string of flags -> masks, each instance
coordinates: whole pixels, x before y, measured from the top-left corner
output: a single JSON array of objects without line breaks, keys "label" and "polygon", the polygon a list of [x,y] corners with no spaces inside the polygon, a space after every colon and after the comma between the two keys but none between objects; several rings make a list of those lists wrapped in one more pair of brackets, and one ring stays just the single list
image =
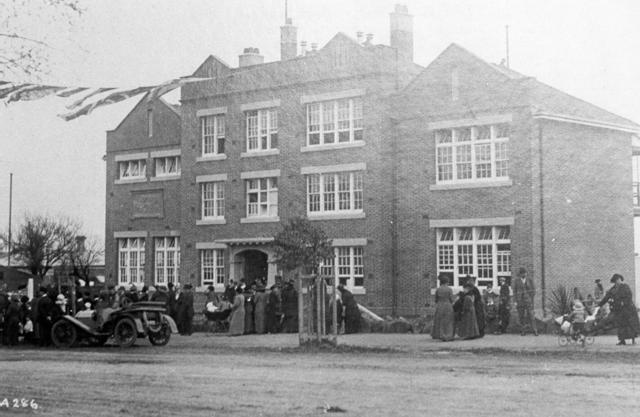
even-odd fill
[{"label": "string of flags", "polygon": [[148,93],[147,101],[152,101],[185,84],[211,79],[196,77],[179,77],[157,85],[136,87],[127,89],[121,89],[113,87],[96,87],[58,86],[28,83],[16,83],[5,81],[0,81],[0,101],[7,105],[13,102],[35,100],[54,95],[63,98],[76,98],[72,103],[66,106],[67,112],[57,115],[66,121],[69,121],[88,114],[100,107],[120,102],[143,93]]}]

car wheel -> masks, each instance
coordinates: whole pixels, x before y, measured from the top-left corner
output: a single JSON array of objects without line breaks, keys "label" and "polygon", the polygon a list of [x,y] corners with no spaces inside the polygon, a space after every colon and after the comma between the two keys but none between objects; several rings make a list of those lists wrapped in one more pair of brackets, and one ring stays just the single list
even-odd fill
[{"label": "car wheel", "polygon": [[51,330],[51,335],[52,341],[56,347],[63,348],[67,348],[72,346],[76,343],[77,339],[77,330],[73,324],[65,320],[60,320],[54,324]]},{"label": "car wheel", "polygon": [[114,331],[114,337],[117,344],[121,347],[128,347],[132,346],[135,342],[137,338],[137,330],[135,324],[133,320],[129,318],[122,318],[116,325]]},{"label": "car wheel", "polygon": [[169,326],[165,323],[163,323],[160,328],[157,332],[149,332],[149,341],[154,345],[158,346],[162,346],[166,345],[169,341],[171,336],[171,330]]}]

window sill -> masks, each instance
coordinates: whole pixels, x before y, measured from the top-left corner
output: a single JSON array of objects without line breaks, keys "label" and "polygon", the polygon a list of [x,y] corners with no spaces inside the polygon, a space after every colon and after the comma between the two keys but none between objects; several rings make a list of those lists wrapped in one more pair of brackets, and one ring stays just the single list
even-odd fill
[{"label": "window sill", "polygon": [[147,178],[136,178],[134,179],[118,179],[114,181],[114,184],[118,185],[127,184],[144,183],[147,182]]},{"label": "window sill", "polygon": [[513,182],[510,178],[505,180],[478,181],[462,183],[438,184],[433,184],[429,186],[429,190],[433,191],[444,190],[466,189],[483,188],[487,188],[509,186],[513,186]]},{"label": "window sill", "polygon": [[363,147],[367,144],[363,141],[358,141],[354,142],[349,142],[333,144],[313,145],[308,145],[301,148],[301,152],[306,152],[323,151],[340,149],[351,148]]},{"label": "window sill", "polygon": [[308,219],[312,221],[317,220],[329,220],[352,219],[364,219],[367,215],[363,212],[357,212],[353,213],[335,213],[313,214],[307,213]]},{"label": "window sill", "polygon": [[202,162],[215,161],[226,160],[228,155],[224,154],[217,154],[215,155],[211,155],[201,156],[196,158],[196,162]]},{"label": "window sill", "polygon": [[275,155],[279,155],[281,150],[277,149],[267,149],[269,150],[250,151],[241,153],[240,157],[242,158],[257,157],[270,156]]},{"label": "window sill", "polygon": [[178,180],[182,177],[179,174],[178,175],[174,175],[158,176],[150,178],[151,183],[152,182],[167,181]]},{"label": "window sill", "polygon": [[249,217],[241,218],[240,221],[241,224],[254,223],[260,223],[279,222],[280,218],[276,216],[277,217]]},{"label": "window sill", "polygon": [[196,225],[209,225],[226,224],[226,219],[222,218],[220,219],[202,219],[196,220]]},{"label": "window sill", "polygon": [[222,293],[225,289],[225,285],[224,284],[206,284],[208,285],[203,285],[196,287],[195,286],[195,291],[199,293],[204,293],[208,292],[208,287],[211,285],[214,287],[214,292],[218,293]]}]

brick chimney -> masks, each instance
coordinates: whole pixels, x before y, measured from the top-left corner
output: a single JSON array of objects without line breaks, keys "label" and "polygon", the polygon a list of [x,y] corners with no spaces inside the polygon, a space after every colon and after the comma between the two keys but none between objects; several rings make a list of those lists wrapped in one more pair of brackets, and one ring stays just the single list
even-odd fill
[{"label": "brick chimney", "polygon": [[281,31],[281,59],[282,61],[291,59],[297,57],[297,27],[292,25],[292,19],[287,17],[285,20],[285,25],[280,27]]},{"label": "brick chimney", "polygon": [[398,53],[398,57],[400,61],[409,62],[413,62],[413,16],[408,13],[408,9],[406,5],[396,4],[395,7],[394,12],[390,13],[390,46],[397,49]]},{"label": "brick chimney", "polygon": [[259,48],[249,47],[244,49],[243,54],[239,55],[239,67],[243,67],[260,64],[264,63],[264,56],[260,55]]}]

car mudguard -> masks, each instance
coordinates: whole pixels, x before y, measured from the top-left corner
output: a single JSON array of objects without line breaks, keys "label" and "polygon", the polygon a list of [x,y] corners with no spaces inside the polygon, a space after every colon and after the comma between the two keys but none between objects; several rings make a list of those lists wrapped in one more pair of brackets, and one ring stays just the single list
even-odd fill
[{"label": "car mudguard", "polygon": [[162,314],[162,320],[168,323],[172,333],[178,333],[178,329],[176,324],[172,317],[166,314]]},{"label": "car mudguard", "polygon": [[99,335],[99,333],[71,315],[64,315],[61,320],[65,320],[71,323],[78,328],[91,335]]},{"label": "car mudguard", "polygon": [[133,319],[135,323],[138,334],[145,334],[145,330],[141,319],[139,318],[133,318]]}]

